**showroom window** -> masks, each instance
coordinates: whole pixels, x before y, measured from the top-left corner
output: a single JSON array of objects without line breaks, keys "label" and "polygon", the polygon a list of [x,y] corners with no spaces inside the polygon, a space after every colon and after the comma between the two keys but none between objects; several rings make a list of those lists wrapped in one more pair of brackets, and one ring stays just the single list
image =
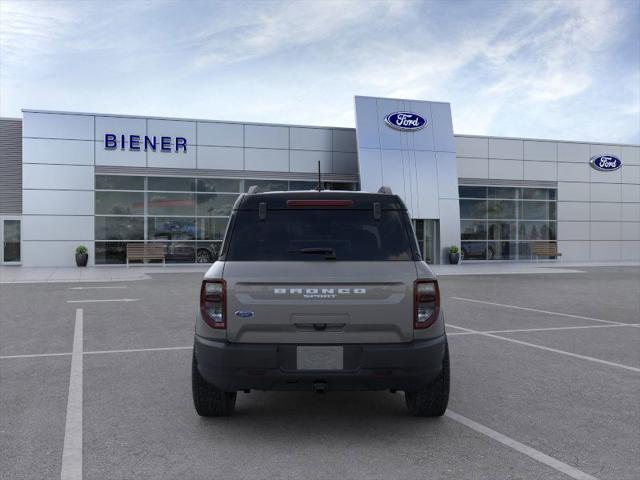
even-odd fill
[{"label": "showroom window", "polygon": [[[128,243],[144,243],[164,246],[166,263],[210,263],[217,259],[228,220],[234,203],[241,192],[246,192],[251,185],[257,185],[260,191],[315,189],[318,182],[254,179],[208,178],[110,175],[96,175],[95,210],[95,264],[126,264],[126,251]],[[358,184],[344,182],[327,182],[323,187],[338,190],[357,190]]]},{"label": "showroom window", "polygon": [[556,234],[556,189],[524,187],[459,186],[461,229],[461,248],[463,256],[466,260],[525,260],[531,258],[531,246],[536,243],[555,243],[557,239]]}]

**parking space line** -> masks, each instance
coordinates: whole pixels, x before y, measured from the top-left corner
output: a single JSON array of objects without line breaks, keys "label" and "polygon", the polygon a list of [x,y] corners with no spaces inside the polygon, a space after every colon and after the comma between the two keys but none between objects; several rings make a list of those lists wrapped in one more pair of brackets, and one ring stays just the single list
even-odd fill
[{"label": "parking space line", "polygon": [[[617,324],[613,325],[607,324],[602,325],[592,325],[576,326],[554,327],[523,329],[492,330],[486,331],[465,331],[448,333],[447,336],[456,335],[475,335],[483,333],[490,333],[494,334],[499,333],[510,333],[533,332],[558,331],[565,330],[591,329],[625,327],[638,327],[640,324]],[[446,325],[456,328],[463,328],[448,324]]]},{"label": "parking space line", "polygon": [[192,346],[179,346],[177,347],[161,347],[153,348],[133,349],[111,350],[85,351],[84,355],[102,354],[125,353],[141,352],[156,351],[160,351],[183,350],[192,349]]},{"label": "parking space line", "polygon": [[490,333],[475,330],[448,324],[450,326],[482,336],[493,338],[510,342],[527,346],[568,356],[619,368],[635,372],[640,372],[640,368],[630,366],[599,359],[562,350],[556,349],[511,338],[497,335]]},{"label": "parking space line", "polygon": [[61,480],[82,480],[83,467],[83,361],[83,309],[77,308],[76,312],[70,375],[64,439],[61,472]]},{"label": "parking space line", "polygon": [[572,318],[588,320],[610,324],[623,325],[629,325],[623,322],[618,322],[589,317],[570,314],[560,312],[556,312],[537,309],[512,305],[503,304],[479,300],[460,297],[452,296],[451,299],[483,304],[502,307],[542,313],[550,315],[561,316]]},{"label": "parking space line", "polygon": [[542,452],[526,445],[503,434],[459,414],[449,409],[444,414],[449,418],[469,428],[494,440],[533,459],[552,468],[557,471],[577,480],[597,480],[596,477],[590,475]]},{"label": "parking space line", "polygon": [[79,290],[98,289],[124,289],[129,287],[125,285],[119,286],[121,285],[117,286],[97,286],[77,287],[69,287],[70,290]]},{"label": "parking space line", "polygon": [[114,302],[134,302],[140,300],[138,299],[123,298],[121,299],[96,299],[74,300],[68,300],[65,302],[71,304],[80,303],[91,303]]},{"label": "parking space line", "polygon": [[56,353],[34,354],[11,355],[0,356],[1,361],[2,360],[10,359],[25,358],[49,357],[62,356],[67,356],[71,355],[71,352],[65,352],[61,353]]}]

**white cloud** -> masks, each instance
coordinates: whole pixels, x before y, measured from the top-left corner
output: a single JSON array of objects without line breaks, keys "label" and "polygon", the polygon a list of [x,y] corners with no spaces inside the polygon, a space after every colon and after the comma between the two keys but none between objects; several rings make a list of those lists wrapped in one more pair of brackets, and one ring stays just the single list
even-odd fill
[{"label": "white cloud", "polygon": [[[353,94],[451,101],[454,113],[454,127],[457,132],[500,135],[582,137],[596,133],[607,141],[638,138],[639,91],[628,83],[640,79],[640,58],[632,61],[614,58],[620,49],[632,50],[640,13],[637,4],[599,0],[532,2],[406,2],[402,1],[235,2],[18,2],[0,0],[0,113],[17,117],[21,107],[98,111],[191,117],[353,126]],[[611,118],[607,122],[587,112],[595,107]],[[604,79],[603,69],[615,67],[615,75]]]}]

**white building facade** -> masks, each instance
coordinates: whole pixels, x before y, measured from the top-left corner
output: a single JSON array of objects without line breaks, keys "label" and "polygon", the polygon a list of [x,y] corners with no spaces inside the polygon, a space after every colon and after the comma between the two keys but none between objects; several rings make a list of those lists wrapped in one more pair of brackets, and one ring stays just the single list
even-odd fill
[{"label": "white building facade", "polygon": [[[255,184],[262,190],[291,190],[316,188],[319,162],[323,185],[331,189],[376,191],[381,185],[388,185],[407,203],[425,259],[433,263],[446,263],[448,247],[455,245],[462,249],[465,261],[531,261],[538,244],[552,245],[561,255],[557,261],[619,261],[640,259],[640,145],[629,145],[455,135],[448,103],[356,97],[356,129],[352,129],[24,110],[22,119],[0,119],[0,234],[3,240],[2,263],[29,266],[75,266],[75,247],[85,245],[89,251],[89,265],[125,264],[127,246],[130,242],[163,245],[168,263],[212,262],[216,258],[232,205],[237,196]],[[603,157],[614,163],[605,171],[594,168],[592,159]]]}]

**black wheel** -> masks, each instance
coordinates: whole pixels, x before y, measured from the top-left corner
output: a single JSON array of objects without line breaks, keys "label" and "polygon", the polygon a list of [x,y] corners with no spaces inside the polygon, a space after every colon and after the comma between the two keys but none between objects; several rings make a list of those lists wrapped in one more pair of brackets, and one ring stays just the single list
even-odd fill
[{"label": "black wheel", "polygon": [[405,397],[407,408],[410,414],[417,416],[435,417],[444,415],[447,408],[449,396],[450,378],[449,353],[448,343],[445,346],[445,353],[440,374],[432,383],[420,390],[412,392],[405,392]]},{"label": "black wheel", "polygon": [[196,262],[199,263],[212,263],[213,261],[213,255],[208,250],[204,249],[201,249],[197,251]]},{"label": "black wheel", "polygon": [[192,389],[194,405],[198,415],[205,417],[213,417],[228,416],[233,413],[235,407],[237,392],[226,392],[218,389],[213,385],[207,382],[199,373],[194,354],[192,362]]}]

